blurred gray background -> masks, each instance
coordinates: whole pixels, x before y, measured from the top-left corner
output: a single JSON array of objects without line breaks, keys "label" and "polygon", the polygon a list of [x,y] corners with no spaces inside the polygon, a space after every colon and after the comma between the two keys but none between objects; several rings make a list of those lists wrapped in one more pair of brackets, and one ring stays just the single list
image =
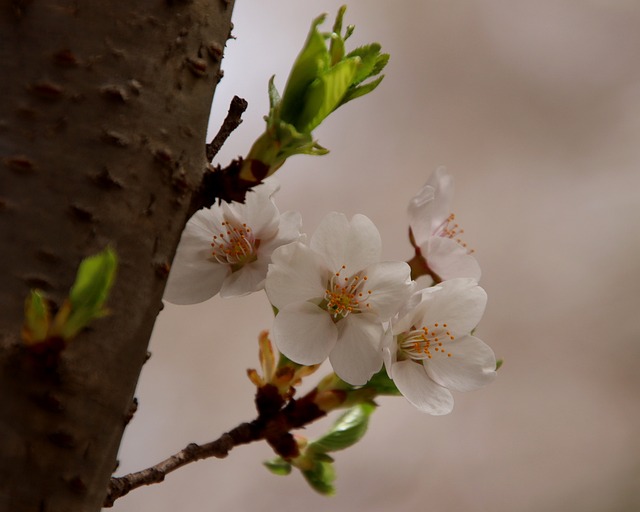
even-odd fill
[{"label": "blurred gray background", "polygon": [[[298,473],[279,478],[264,470],[260,461],[273,456],[266,444],[239,447],[225,460],[201,461],[168,476],[164,483],[135,491],[115,504],[114,512],[321,511],[538,512],[542,511],[629,512],[640,510],[640,371],[640,63],[640,2],[629,0],[476,0],[350,1],[345,22],[357,25],[351,46],[378,40],[392,57],[381,87],[373,94],[343,108],[326,121],[315,135],[332,152],[326,157],[293,157],[278,173],[281,189],[276,198],[279,209],[302,211],[305,232],[310,234],[328,211],[367,214],[381,229],[385,259],[408,259],[406,204],[436,167],[444,164],[456,179],[455,212],[481,264],[490,303],[477,333],[506,361],[494,384],[477,392],[456,395],[454,413],[440,418],[421,414],[402,398],[383,398],[363,442],[336,456],[338,496],[326,499],[311,491]],[[141,404],[122,445],[119,474],[148,467],[192,442],[206,442],[253,416],[252,387],[244,370],[258,365],[256,335],[271,324],[271,311],[263,292],[244,299],[214,300],[192,307],[166,307],[159,318],[137,395]],[[225,76],[216,93],[210,128],[215,135],[234,93],[249,100],[245,120],[217,158],[223,165],[246,150],[263,128],[262,116],[267,112],[267,81],[274,72],[280,91],[313,18],[323,10],[333,16],[341,2],[286,0],[251,2],[238,0],[234,15],[236,40],[229,41],[223,65]],[[310,435],[321,432],[326,423],[310,429]]]}]

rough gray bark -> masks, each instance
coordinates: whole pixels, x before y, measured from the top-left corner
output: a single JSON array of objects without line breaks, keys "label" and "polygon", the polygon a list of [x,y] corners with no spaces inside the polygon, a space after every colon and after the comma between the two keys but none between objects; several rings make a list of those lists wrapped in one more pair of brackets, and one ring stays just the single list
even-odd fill
[{"label": "rough gray bark", "polygon": [[[101,509],[157,312],[168,270],[187,215],[191,194],[200,182],[205,166],[205,130],[224,45],[230,31],[232,0],[119,0],[84,2],[72,0],[15,0],[2,2],[0,18],[0,261],[0,511],[93,511]],[[81,259],[111,244],[120,258],[117,280],[108,303],[112,315],[96,321],[64,350],[55,368],[46,370],[30,359],[19,341],[24,301],[30,288],[38,287],[59,303],[65,298]]]}]

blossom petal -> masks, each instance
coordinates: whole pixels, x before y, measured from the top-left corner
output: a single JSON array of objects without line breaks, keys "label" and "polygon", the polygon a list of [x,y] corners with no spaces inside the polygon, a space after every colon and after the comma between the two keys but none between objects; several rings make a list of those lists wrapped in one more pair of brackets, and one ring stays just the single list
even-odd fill
[{"label": "blossom petal", "polygon": [[397,344],[396,339],[388,323],[385,327],[385,331],[381,342],[382,348],[382,352],[383,360],[386,370],[387,374],[391,375],[391,371],[393,364],[395,364],[397,360]]},{"label": "blossom petal", "polygon": [[280,311],[274,321],[272,332],[273,338],[280,352],[293,361],[300,364],[307,365],[319,364],[325,360],[336,343],[338,336],[338,330],[328,313],[314,304],[307,302],[298,302],[289,305]]},{"label": "blossom petal", "polygon": [[231,203],[230,208],[242,222],[247,224],[252,230],[256,238],[271,238],[276,234],[278,227],[279,212],[273,201],[272,196],[280,187],[274,180],[268,180],[248,191],[244,204],[238,203]]},{"label": "blossom petal", "polygon": [[246,265],[229,275],[225,280],[220,291],[220,296],[223,298],[238,297],[246,295],[259,290],[263,288],[265,279],[267,273],[268,261],[262,260],[258,260]]},{"label": "blossom petal", "polygon": [[310,247],[324,258],[329,269],[334,272],[338,270],[345,263],[343,261],[350,232],[350,223],[343,213],[332,212],[324,217],[316,229],[310,240]]},{"label": "blossom petal", "polygon": [[335,373],[343,380],[353,385],[363,385],[370,379],[372,375],[381,369],[383,362],[381,348],[382,338],[384,333],[382,324],[371,321],[363,315],[352,314],[338,322],[339,339],[330,353],[329,358]]},{"label": "blossom petal", "polygon": [[205,259],[185,261],[177,256],[174,260],[163,296],[164,300],[174,304],[185,305],[200,303],[212,297],[219,292],[226,277],[231,271],[227,265],[222,265]]},{"label": "blossom petal", "polygon": [[212,259],[211,245],[212,235],[210,229],[220,222],[220,215],[212,215],[210,210],[206,209],[198,212],[189,220],[181,237],[171,268],[164,294],[164,299],[171,303],[183,305],[201,302],[210,298],[219,291],[225,278],[231,271],[226,265],[222,265]]},{"label": "blossom petal", "polygon": [[381,252],[381,238],[377,228],[369,218],[360,214],[355,215],[349,222],[344,214],[332,212],[323,219],[311,238],[310,247],[323,256],[331,271],[337,271],[345,264],[347,274],[354,274],[368,266],[379,261]]},{"label": "blossom petal", "polygon": [[412,360],[397,361],[392,367],[391,377],[401,393],[417,408],[423,412],[434,415],[441,415],[448,414],[453,408],[453,398],[450,392],[445,388],[440,386],[430,379],[422,365]]},{"label": "blossom petal", "polygon": [[421,247],[426,260],[431,270],[443,280],[449,280],[455,278],[472,278],[479,282],[481,275],[481,269],[475,257],[471,255],[467,249],[452,239],[440,237],[432,237],[427,243]]},{"label": "blossom petal", "polygon": [[408,213],[411,230],[415,243],[419,246],[427,242],[433,233],[432,221],[433,215],[433,202],[435,194],[435,189],[429,185],[424,185],[417,195],[410,200],[408,208]]},{"label": "blossom petal", "polygon": [[434,200],[432,206],[432,232],[440,226],[451,213],[451,207],[454,191],[453,177],[448,172],[445,167],[442,166],[437,168],[435,172],[430,177],[427,182],[428,185],[434,188]]},{"label": "blossom petal", "polygon": [[430,177],[420,191],[409,201],[408,212],[411,230],[417,247],[425,244],[451,213],[451,203],[453,195],[453,180],[444,167],[439,167]]},{"label": "blossom petal", "polygon": [[366,287],[363,289],[365,294],[370,290],[372,294],[368,294],[367,304],[370,304],[370,309],[379,316],[380,320],[384,321],[388,320],[399,310],[403,303],[409,296],[412,290],[410,274],[411,272],[409,265],[404,262],[381,262],[373,265],[365,269],[363,272],[367,277]]},{"label": "blossom petal", "polygon": [[224,220],[222,210],[216,206],[202,209],[196,212],[188,221],[180,241],[179,249],[191,240],[184,240],[187,234],[194,237],[207,241],[207,250],[210,250],[210,245],[214,235],[218,235],[221,231],[226,231],[222,225]]},{"label": "blossom petal", "polygon": [[280,247],[273,252],[266,279],[265,288],[270,301],[274,306],[280,309],[291,303],[316,299],[320,300],[324,296],[327,276],[329,272],[324,266],[319,255],[307,246],[299,242],[295,242]]},{"label": "blossom petal", "polygon": [[479,286],[475,280],[459,278],[443,282],[437,285],[420,291],[422,295],[422,301],[409,314],[394,325],[394,333],[399,333],[408,330],[407,325],[413,325],[417,327],[426,326],[431,327],[436,323],[448,325],[447,329],[455,336],[467,334],[477,326],[484,312],[487,299],[486,292]]},{"label": "blossom petal", "polygon": [[493,350],[478,338],[469,335],[458,338],[446,344],[446,350],[453,355],[447,358],[444,354],[438,354],[424,363],[428,375],[437,383],[455,391],[469,391],[478,389],[492,382],[496,375],[496,360]]},{"label": "blossom petal", "polygon": [[265,256],[270,257],[273,251],[278,247],[296,241],[300,240],[303,235],[301,235],[302,219],[300,213],[288,211],[280,215],[280,221],[277,233],[274,237],[267,239],[262,239],[257,251],[259,258]]}]

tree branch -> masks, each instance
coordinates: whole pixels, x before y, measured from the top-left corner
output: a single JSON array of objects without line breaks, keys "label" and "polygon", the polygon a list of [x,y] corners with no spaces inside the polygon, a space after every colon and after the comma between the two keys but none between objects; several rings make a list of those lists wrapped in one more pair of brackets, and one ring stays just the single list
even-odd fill
[{"label": "tree branch", "polygon": [[231,102],[228,113],[224,121],[217,134],[212,141],[212,142],[206,145],[206,154],[208,162],[212,162],[214,158],[226,141],[226,140],[230,135],[242,122],[242,114],[246,111],[248,104],[246,100],[237,96],[234,96]]},{"label": "tree branch", "polygon": [[237,158],[223,168],[219,165],[215,167],[209,165],[202,177],[200,185],[193,193],[188,211],[189,217],[202,208],[206,208],[210,207],[218,201],[223,200],[229,203],[233,201],[243,203],[247,192],[252,188],[262,182],[250,182],[239,178],[239,174],[242,164],[242,158]]},{"label": "tree branch", "polygon": [[298,400],[292,399],[287,401],[275,386],[268,384],[257,389],[255,401],[259,416],[251,423],[243,423],[226,433],[216,440],[203,445],[192,443],[176,454],[153,466],[138,472],[111,479],[103,507],[111,507],[117,499],[142,486],[162,482],[168,474],[187,464],[208,458],[225,458],[234,447],[263,439],[267,441],[277,454],[286,459],[292,459],[299,455],[298,447],[290,431],[304,426],[326,415],[325,411],[316,404],[317,390],[313,390]]},{"label": "tree branch", "polygon": [[[193,193],[191,200],[190,208],[188,212],[190,216],[201,208],[210,207],[218,200],[243,202],[248,190],[260,183],[246,181],[239,178],[239,174],[242,163],[242,158],[237,158],[225,167],[209,165],[202,177],[200,185]],[[248,105],[247,101],[235,95],[231,102],[228,113],[213,141],[205,146],[207,159],[211,162],[229,136],[242,122],[241,117]]]},{"label": "tree branch", "polygon": [[178,453],[149,468],[120,477],[111,478],[107,495],[103,507],[111,507],[117,499],[127,494],[138,487],[162,482],[166,475],[189,463],[212,457],[219,458],[225,458],[231,449],[238,445],[247,444],[260,438],[254,423],[243,423],[220,437],[216,440],[203,445],[191,443]]}]

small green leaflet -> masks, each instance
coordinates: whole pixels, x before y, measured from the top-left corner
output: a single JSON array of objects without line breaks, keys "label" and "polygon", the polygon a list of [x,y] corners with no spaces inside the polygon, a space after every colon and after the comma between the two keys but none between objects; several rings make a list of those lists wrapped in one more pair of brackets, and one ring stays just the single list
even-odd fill
[{"label": "small green leaflet", "polygon": [[69,300],[71,307],[71,311],[62,330],[62,336],[67,339],[74,336],[92,320],[104,316],[108,312],[103,307],[114,280],[117,263],[117,257],[114,251],[109,247],[101,252],[82,261],[78,270],[75,282],[70,291]]},{"label": "small green leaflet", "polygon": [[362,403],[353,407],[348,410],[338,418],[331,428],[328,433],[309,444],[307,449],[315,452],[322,453],[332,452],[344,449],[353,445],[363,437],[368,427],[369,417],[375,409],[375,405],[368,403]]}]

